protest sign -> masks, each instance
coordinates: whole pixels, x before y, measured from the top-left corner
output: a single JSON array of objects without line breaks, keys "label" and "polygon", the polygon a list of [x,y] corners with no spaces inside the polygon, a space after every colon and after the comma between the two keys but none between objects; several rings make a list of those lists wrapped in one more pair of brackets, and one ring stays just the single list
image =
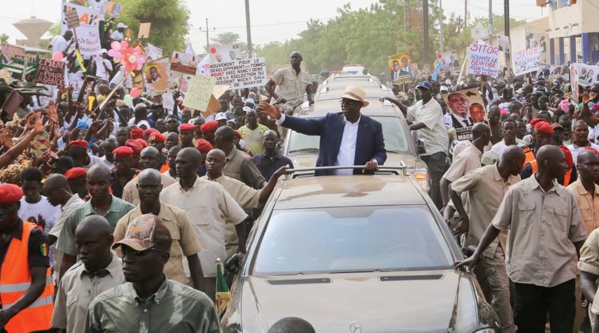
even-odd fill
[{"label": "protest sign", "polygon": [[65,63],[61,61],[57,61],[49,59],[40,59],[38,63],[38,75],[37,82],[41,84],[45,84],[52,85],[59,87],[64,86],[64,71]]},{"label": "protest sign", "polygon": [[77,13],[76,9],[73,8],[65,13],[65,17],[67,26],[70,29],[72,29],[80,26],[79,17]]},{"label": "protest sign", "polygon": [[442,70],[446,71],[459,70],[461,65],[459,59],[457,52],[458,51],[452,50],[454,51],[448,51],[440,53],[437,54],[437,61],[443,64],[443,66]]},{"label": "protest sign", "polygon": [[228,85],[232,89],[259,87],[264,86],[268,81],[266,74],[266,66],[265,59],[261,57],[259,58],[255,58],[230,61],[231,62],[212,63],[210,66],[210,71],[212,76],[217,78],[217,85]]},{"label": "protest sign", "polygon": [[1,44],[2,59],[1,59],[3,63],[8,63],[12,62],[12,58],[17,58],[21,56],[24,57],[25,55],[25,49],[22,47],[5,43]]},{"label": "protest sign", "polygon": [[210,62],[215,63],[228,62],[240,59],[241,57],[241,50],[239,45],[219,45],[217,46],[212,46],[209,53],[210,55]]},{"label": "protest sign", "polygon": [[572,98],[576,101],[578,101],[579,91],[579,85],[578,83],[579,79],[579,75],[578,68],[574,65],[576,64],[571,64],[570,67],[570,81]]},{"label": "protest sign", "polygon": [[170,77],[169,68],[169,59],[166,57],[158,60],[145,63],[143,71],[144,75],[145,85],[147,92],[151,95],[155,95],[163,93],[168,91],[169,84],[168,82]]},{"label": "protest sign", "polygon": [[139,39],[148,38],[151,26],[151,22],[147,22],[149,23],[141,23],[139,29],[138,37]]},{"label": "protest sign", "polygon": [[594,84],[598,82],[599,70],[599,66],[589,65],[584,64],[580,63],[571,64],[576,67],[578,75],[578,82],[581,86],[586,87]]},{"label": "protest sign", "polygon": [[210,63],[211,65],[210,59],[210,55],[206,55],[204,59],[198,64],[196,75],[211,75],[210,68]]},{"label": "protest sign", "polygon": [[198,110],[205,110],[209,102],[212,95],[212,91],[216,83],[216,78],[209,76],[200,75],[192,77],[183,102],[183,106]]},{"label": "protest sign", "polygon": [[518,76],[526,74],[532,72],[540,70],[539,56],[540,57],[540,47],[534,47],[524,50],[513,53],[512,60],[513,58],[513,66],[515,75]]},{"label": "protest sign", "polygon": [[392,82],[397,85],[408,84],[412,82],[413,75],[411,65],[411,59],[408,54],[402,53],[404,54],[398,54],[388,57],[388,64]]},{"label": "protest sign", "polygon": [[472,127],[475,123],[484,122],[486,115],[483,99],[476,88],[473,88],[442,95],[444,100],[450,111],[452,121],[452,125],[456,131],[458,140],[472,140]]},{"label": "protest sign", "polygon": [[[89,59],[92,56],[101,54],[101,46],[99,26],[99,22],[104,20],[104,16],[103,12],[95,10],[92,8],[80,6],[69,3],[64,3],[62,9],[62,15],[61,34],[64,34],[69,28],[66,15],[72,11],[76,12],[79,18],[79,26],[75,29],[80,51],[82,55],[85,59]],[[74,43],[69,51],[75,47]]]},{"label": "protest sign", "polygon": [[488,45],[478,44],[471,44],[469,48],[469,61],[468,74],[485,75],[497,78],[499,69],[498,63],[499,55],[499,48]]},{"label": "protest sign", "polygon": [[145,48],[146,58],[147,61],[155,60],[156,59],[162,58],[163,50],[153,45],[148,43]]},{"label": "protest sign", "polygon": [[195,55],[182,53],[178,52],[173,52],[173,56],[171,58],[171,68],[170,68],[176,78],[182,76],[174,73],[186,74],[191,75],[195,75],[196,73],[198,63]]}]

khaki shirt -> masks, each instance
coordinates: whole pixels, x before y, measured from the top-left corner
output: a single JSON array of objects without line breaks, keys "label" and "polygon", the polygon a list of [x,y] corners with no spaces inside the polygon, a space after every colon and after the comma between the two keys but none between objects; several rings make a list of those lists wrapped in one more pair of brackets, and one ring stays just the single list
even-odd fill
[{"label": "khaki shirt", "polygon": [[[137,177],[128,182],[125,186],[123,190],[123,197],[122,199],[134,205],[138,205],[140,201],[139,195],[137,187],[138,181],[138,177]],[[164,189],[165,188],[172,184],[176,182],[175,179],[170,176],[167,170],[167,174],[161,173],[161,183]]]},{"label": "khaki shirt", "polygon": [[232,223],[236,225],[244,221],[247,215],[222,185],[197,177],[192,187],[188,191],[182,190],[179,181],[162,190],[160,197],[162,202],[183,209],[194,226],[204,250],[199,253],[203,271],[206,277],[216,277],[216,258],[225,259],[225,223]]},{"label": "khaki shirt", "polygon": [[92,333],[113,332],[160,333],[168,332],[188,333],[221,333],[220,319],[215,310],[213,301],[204,293],[182,284],[165,278],[163,282],[155,294],[144,300],[139,297],[132,283],[124,283],[103,293],[94,299],[90,305],[87,320],[86,332]]},{"label": "khaki shirt", "polygon": [[447,154],[449,142],[447,131],[443,123],[443,112],[441,107],[437,101],[432,97],[431,100],[424,105],[422,99],[408,108],[407,115],[407,119],[416,123],[424,123],[427,127],[418,130],[419,136],[423,141],[425,146],[426,152],[420,155],[426,156],[441,152]]},{"label": "khaki shirt", "polygon": [[[84,201],[80,198],[78,194],[73,194],[69,200],[60,208],[62,212],[57,221],[48,234],[54,236],[58,239],[59,237],[67,217],[71,215],[75,210],[83,205]],[[58,276],[64,253],[59,250],[55,250],[54,253],[55,264],[54,265],[54,271],[53,276],[58,282]]]},{"label": "khaki shirt", "polygon": [[113,258],[109,265],[105,268],[107,275],[103,276],[90,276],[83,263],[79,261],[69,269],[61,279],[54,306],[52,321],[52,326],[58,328],[67,330],[67,332],[83,332],[85,331],[88,308],[94,298],[104,292],[125,282],[125,280],[122,270],[122,264],[118,257],[113,252]]},{"label": "khaki shirt", "polygon": [[224,174],[230,177],[238,180],[256,189],[264,188],[266,181],[256,166],[248,156],[234,147],[233,149],[226,158],[226,163],[223,169]]},{"label": "khaki shirt", "polygon": [[517,283],[530,284],[543,287],[552,287],[576,278],[576,271],[577,253],[573,243],[583,241],[586,237],[586,233],[576,199],[572,193],[554,181],[554,185],[547,193],[542,189],[536,180],[536,176],[532,176],[509,188],[492,222],[497,229],[506,231],[511,228],[508,237],[506,256],[506,262],[511,280]]},{"label": "khaki shirt", "polygon": [[285,98],[287,104],[293,107],[295,107],[303,103],[303,97],[306,92],[307,86],[312,84],[309,74],[301,69],[298,75],[292,67],[285,68],[279,69],[272,74],[271,79],[276,85],[275,92],[279,97]]},{"label": "khaki shirt", "polygon": [[580,252],[580,256],[579,260],[578,265],[579,270],[590,273],[595,275],[599,275],[599,228],[590,233],[588,237],[581,248]]},{"label": "khaki shirt", "polygon": [[450,167],[442,177],[449,181],[453,182],[473,170],[481,167],[482,163],[481,164],[482,153],[475,145],[471,144],[461,152],[456,157]]},{"label": "khaki shirt", "polygon": [[579,179],[567,187],[576,197],[588,236],[593,230],[599,227],[599,185],[594,185],[594,196],[586,190]]},{"label": "khaki shirt", "polygon": [[[496,165],[490,165],[471,171],[451,184],[449,187],[459,195],[465,192],[469,192],[468,199],[467,212],[470,220],[469,229],[464,246],[466,247],[471,245],[478,246],[486,229],[493,219],[504,196],[509,187],[521,181],[519,175],[514,176],[510,175],[506,182],[501,176]],[[502,235],[494,240],[491,244],[484,252],[484,256],[493,258],[500,240],[507,235]],[[505,249],[506,244],[502,242],[502,247]]]},{"label": "khaki shirt", "polygon": [[[168,278],[185,284],[189,284],[191,280],[186,276],[183,264],[183,256],[187,257],[200,252],[203,248],[196,233],[195,229],[191,224],[184,210],[178,208],[161,202],[158,217],[160,217],[170,233],[173,241],[171,246],[170,257],[164,268],[164,272]],[[143,214],[139,205],[118,221],[117,225],[114,232],[114,243],[122,240],[125,236],[128,225],[136,218]]]}]

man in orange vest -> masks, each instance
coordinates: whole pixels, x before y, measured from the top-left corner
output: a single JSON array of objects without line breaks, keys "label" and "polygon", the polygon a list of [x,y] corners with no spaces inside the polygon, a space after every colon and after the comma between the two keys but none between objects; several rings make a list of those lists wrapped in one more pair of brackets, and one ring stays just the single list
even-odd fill
[{"label": "man in orange vest", "polygon": [[17,333],[47,330],[51,328],[51,320],[53,309],[53,301],[54,285],[52,280],[48,254],[49,244],[48,238],[32,223],[19,219],[18,212],[23,192],[20,187],[10,184],[0,184],[0,233],[2,237],[0,243],[1,268],[0,273],[0,332]]}]

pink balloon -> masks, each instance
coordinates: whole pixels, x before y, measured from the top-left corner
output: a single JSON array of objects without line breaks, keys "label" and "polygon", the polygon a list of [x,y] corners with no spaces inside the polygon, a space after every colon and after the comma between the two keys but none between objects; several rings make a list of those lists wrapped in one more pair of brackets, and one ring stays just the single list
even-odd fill
[{"label": "pink balloon", "polygon": [[65,55],[61,52],[58,52],[54,54],[53,53],[52,60],[59,61],[63,60],[64,56]]},{"label": "pink balloon", "polygon": [[133,88],[132,90],[131,88],[130,95],[132,98],[136,98],[140,96],[141,92],[142,91],[138,88]]},{"label": "pink balloon", "polygon": [[119,51],[121,48],[121,44],[119,42],[115,41],[114,40],[111,44],[111,48],[114,50]]}]

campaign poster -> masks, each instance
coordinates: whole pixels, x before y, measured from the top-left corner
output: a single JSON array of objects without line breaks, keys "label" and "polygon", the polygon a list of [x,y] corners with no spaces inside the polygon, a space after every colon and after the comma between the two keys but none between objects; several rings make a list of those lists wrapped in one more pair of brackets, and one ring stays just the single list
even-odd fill
[{"label": "campaign poster", "polygon": [[64,71],[65,63],[61,61],[57,61],[49,59],[40,59],[38,65],[37,73],[38,72],[37,82],[41,84],[45,84],[60,87],[64,86]]},{"label": "campaign poster", "polygon": [[143,71],[146,89],[149,94],[154,96],[160,94],[167,92],[169,87],[169,80],[170,76],[169,69],[170,63],[168,57],[166,57],[157,60],[145,63],[144,66]]},{"label": "campaign poster", "polygon": [[457,51],[453,50],[454,51],[447,51],[440,53],[437,54],[437,62],[438,62],[444,65],[443,66],[442,70],[444,71],[448,71],[459,70],[461,66],[461,64],[458,56]]},{"label": "campaign poster", "polygon": [[528,49],[516,52],[514,52],[512,56],[513,62],[513,67],[515,75],[518,76],[533,72],[540,70],[540,47],[533,47]]},{"label": "campaign poster", "polygon": [[[69,3],[65,3],[62,7],[62,11],[61,34],[64,34],[68,29],[66,13],[75,10],[79,17],[79,21],[80,25],[74,29],[77,35],[80,51],[84,58],[88,59],[92,56],[101,54],[101,44],[99,26],[100,21],[104,21],[104,13],[93,9],[89,7],[80,6]],[[71,50],[76,46],[71,44]]]},{"label": "campaign poster", "polygon": [[599,70],[599,66],[589,65],[584,64],[580,63],[575,63],[571,65],[576,67],[578,75],[578,82],[581,86],[586,87],[594,84],[598,82]]},{"label": "campaign poster", "polygon": [[580,77],[579,68],[576,67],[575,64],[571,64],[570,67],[570,78],[571,90],[572,98],[577,101],[578,101],[579,93],[579,84]]},{"label": "campaign poster", "polygon": [[0,45],[1,49],[2,55],[1,61],[6,64],[12,62],[12,58],[24,57],[25,55],[25,50],[23,47],[9,44],[5,43],[4,43]]},{"label": "campaign poster", "polygon": [[147,56],[146,60],[147,62],[161,58],[163,54],[163,50],[149,43],[148,43],[145,48],[146,58]]},{"label": "campaign poster", "polygon": [[215,64],[225,62],[229,62],[237,60],[242,59],[242,53],[239,45],[220,45],[216,46],[211,46],[209,54],[210,54],[210,62]]},{"label": "campaign poster", "polygon": [[388,57],[388,64],[391,77],[391,81],[396,85],[408,84],[412,82],[413,72],[411,66],[411,59],[409,54],[404,53],[402,54],[398,54]]},{"label": "campaign poster", "polygon": [[454,129],[455,128],[458,140],[472,140],[472,126],[476,123],[482,122],[486,120],[486,111],[482,97],[476,88],[472,88],[470,89],[462,90],[447,94],[442,95],[445,102],[450,112]]},{"label": "campaign poster", "polygon": [[194,75],[195,75],[199,61],[198,57],[194,55],[174,51],[171,60],[171,71],[174,72],[173,75],[178,77],[181,75],[176,75],[175,73]]},{"label": "campaign poster", "polygon": [[496,78],[499,72],[499,48],[493,46],[481,44],[471,44],[468,53],[469,61],[468,74],[481,75],[490,76]]},{"label": "campaign poster", "polygon": [[225,85],[230,86],[231,89],[238,89],[264,86],[268,81],[266,73],[266,65],[264,57],[254,58],[217,63],[212,63],[210,66],[210,75],[217,78],[217,85]]}]

